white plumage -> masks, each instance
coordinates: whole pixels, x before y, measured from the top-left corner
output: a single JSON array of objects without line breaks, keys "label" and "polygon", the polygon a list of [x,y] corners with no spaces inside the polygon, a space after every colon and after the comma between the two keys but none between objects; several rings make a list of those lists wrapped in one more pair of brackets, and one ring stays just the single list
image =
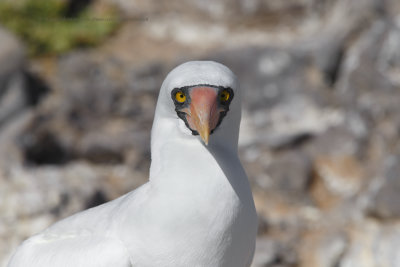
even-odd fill
[{"label": "white plumage", "polygon": [[[121,267],[174,266],[241,267],[250,266],[253,257],[257,227],[257,219],[252,196],[247,177],[238,158],[237,151],[241,109],[239,88],[234,74],[226,67],[218,63],[207,61],[196,61],[183,64],[174,69],[163,82],[158,99],[152,131],[151,153],[152,157],[149,182],[135,190],[115,200],[66,218],[27,240],[19,247],[9,263],[8,267]],[[174,89],[183,87],[196,88],[187,90],[187,98],[194,98],[186,104],[189,108],[195,104],[194,90],[201,92],[215,92],[221,99],[221,88],[231,88],[231,96],[229,109],[207,141],[203,136],[194,135],[187,123],[176,114],[180,103],[174,103]],[[222,105],[218,104],[219,110],[209,116],[219,118]],[[189,122],[194,115],[186,110],[185,117]],[[199,124],[204,123],[200,115]]]}]

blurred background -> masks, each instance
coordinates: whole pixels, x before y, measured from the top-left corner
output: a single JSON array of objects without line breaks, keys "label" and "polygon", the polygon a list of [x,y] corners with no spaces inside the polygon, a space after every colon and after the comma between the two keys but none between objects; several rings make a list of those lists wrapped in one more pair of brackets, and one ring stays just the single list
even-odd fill
[{"label": "blurred background", "polygon": [[118,197],[147,181],[150,158],[150,132],[158,90],[166,74],[179,63],[196,59],[211,59],[225,64],[237,74],[244,94],[244,101],[240,143],[240,156],[250,179],[259,216],[259,234],[253,267],[400,267],[400,2],[396,0],[234,0],[178,1],[132,0],[0,0],[0,266],[5,266],[12,252],[21,241],[58,220],[79,211]]}]

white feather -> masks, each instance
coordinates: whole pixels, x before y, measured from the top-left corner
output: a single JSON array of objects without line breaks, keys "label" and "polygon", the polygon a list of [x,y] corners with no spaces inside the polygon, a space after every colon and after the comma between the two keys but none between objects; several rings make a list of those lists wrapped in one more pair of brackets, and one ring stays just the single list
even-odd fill
[{"label": "white feather", "polygon": [[[234,74],[226,67],[218,63],[206,61],[197,61],[183,64],[174,69],[166,78],[160,91],[152,131],[150,181],[136,190],[108,203],[82,212],[61,221],[23,243],[12,258],[9,267],[62,267],[66,266],[83,267],[93,267],[112,266],[117,267],[140,266],[211,266],[241,267],[250,266],[254,251],[257,223],[257,219],[252,196],[247,177],[237,156],[237,148],[241,109],[240,104],[240,92]],[[216,131],[210,136],[209,145],[205,146],[197,136],[193,136],[185,127],[177,116],[170,96],[173,88],[198,84],[206,84],[229,87],[234,90],[234,97],[228,113]]]}]

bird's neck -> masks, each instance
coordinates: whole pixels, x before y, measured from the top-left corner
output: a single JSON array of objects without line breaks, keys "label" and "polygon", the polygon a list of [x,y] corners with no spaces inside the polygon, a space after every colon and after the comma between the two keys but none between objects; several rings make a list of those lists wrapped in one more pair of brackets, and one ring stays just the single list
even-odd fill
[{"label": "bird's neck", "polygon": [[191,136],[181,136],[183,135],[172,121],[159,119],[153,126],[152,132],[151,155],[152,161],[150,169],[150,182],[159,183],[175,183],[184,184],[188,183],[195,184],[199,181],[203,184],[207,182],[205,179],[211,179],[218,174],[221,177],[225,176],[221,167],[227,159],[240,165],[237,155],[237,145],[230,144],[228,137],[224,140],[217,140],[219,136],[211,136],[209,145],[205,146],[197,137]]}]

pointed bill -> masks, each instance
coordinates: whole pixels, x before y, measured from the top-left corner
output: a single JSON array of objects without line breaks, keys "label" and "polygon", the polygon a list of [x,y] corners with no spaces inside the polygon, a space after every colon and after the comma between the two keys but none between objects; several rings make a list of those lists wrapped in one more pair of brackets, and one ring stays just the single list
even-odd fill
[{"label": "pointed bill", "polygon": [[189,120],[188,118],[189,123],[199,134],[204,143],[208,145],[210,135],[211,131],[215,128],[218,122],[219,118],[218,106],[217,97],[218,94],[215,88],[203,86],[193,88],[191,92],[191,100],[190,107],[191,115]]}]

